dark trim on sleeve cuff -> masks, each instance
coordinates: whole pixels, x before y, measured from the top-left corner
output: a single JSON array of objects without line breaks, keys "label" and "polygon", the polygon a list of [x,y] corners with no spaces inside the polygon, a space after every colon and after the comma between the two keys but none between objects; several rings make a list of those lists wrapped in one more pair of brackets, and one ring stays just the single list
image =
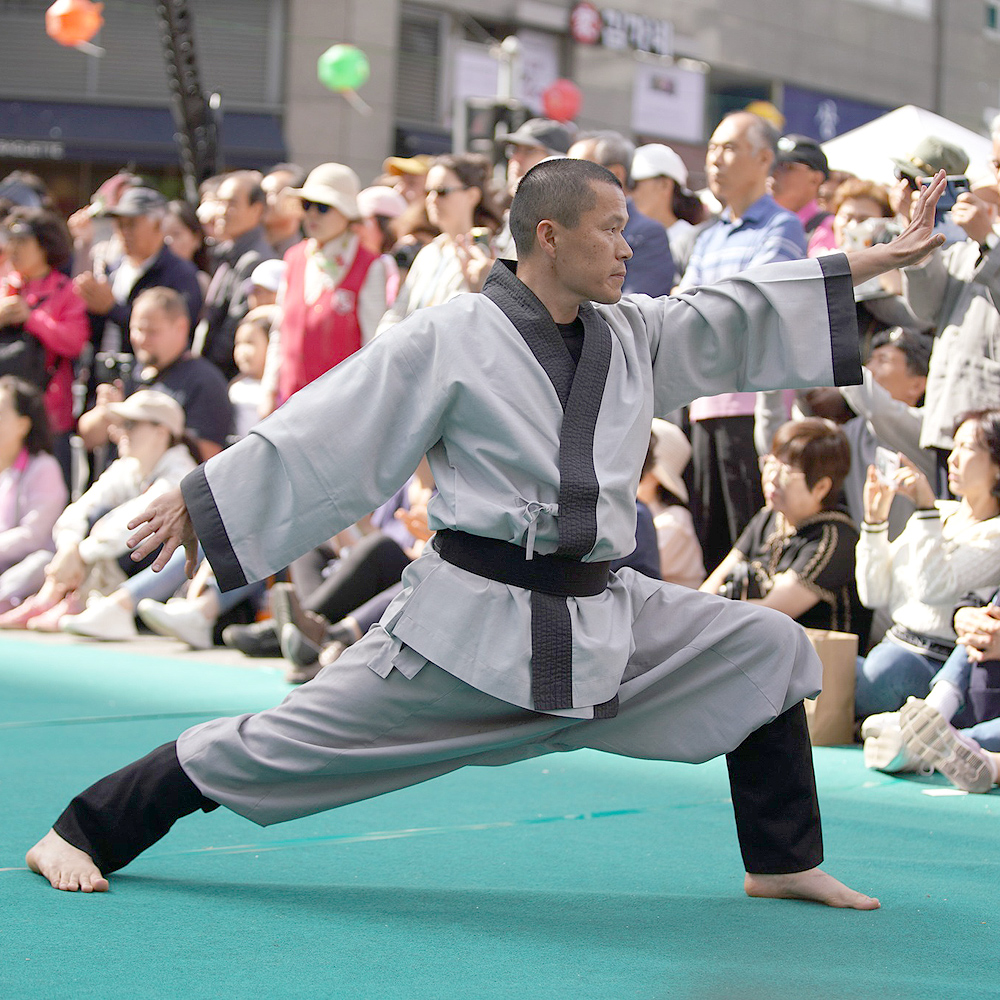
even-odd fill
[{"label": "dark trim on sleeve cuff", "polygon": [[217,583],[222,591],[230,591],[246,585],[248,581],[241,568],[227,533],[208,482],[204,465],[199,465],[181,481],[180,488],[197,536],[216,576]]},{"label": "dark trim on sleeve cuff", "polygon": [[826,299],[830,332],[834,384],[838,386],[862,384],[860,349],[856,307],[851,271],[845,254],[836,253],[816,257],[825,281]]}]

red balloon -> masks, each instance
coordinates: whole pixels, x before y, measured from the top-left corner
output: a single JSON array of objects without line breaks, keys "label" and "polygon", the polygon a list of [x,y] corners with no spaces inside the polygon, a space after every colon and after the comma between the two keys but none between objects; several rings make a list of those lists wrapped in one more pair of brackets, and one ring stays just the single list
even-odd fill
[{"label": "red balloon", "polygon": [[570,80],[562,78],[552,83],[542,94],[543,108],[547,117],[562,122],[567,122],[573,119],[580,109],[582,102],[582,95],[580,89]]},{"label": "red balloon", "polygon": [[91,2],[91,0],[57,0],[47,9],[45,17],[47,34],[61,45],[72,47],[91,40],[104,24],[101,12],[104,4]]}]

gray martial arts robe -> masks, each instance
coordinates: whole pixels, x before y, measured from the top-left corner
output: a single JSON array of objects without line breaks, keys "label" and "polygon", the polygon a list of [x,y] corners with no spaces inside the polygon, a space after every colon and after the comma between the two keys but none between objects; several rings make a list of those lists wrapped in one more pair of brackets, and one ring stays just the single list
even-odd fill
[{"label": "gray martial arts robe", "polygon": [[[636,488],[654,416],[662,416],[697,397],[725,392],[857,383],[861,374],[853,295],[846,257],[835,255],[753,269],[711,287],[691,289],[676,298],[624,297],[619,304],[584,308],[585,344],[576,371],[549,313],[501,261],[492,270],[485,294],[465,294],[440,307],[419,311],[303,390],[233,447],[215,457],[185,480],[184,493],[201,541],[224,589],[264,578],[372,510],[401,486],[426,452],[439,490],[428,510],[431,529],[451,528],[551,553],[560,547],[560,516],[573,517],[573,539],[589,539],[575,557],[596,562],[626,556],[634,547]],[[403,574],[404,589],[365,642],[371,672],[412,677],[428,662],[499,700],[531,710],[531,593],[472,574],[444,561],[430,546]],[[572,702],[550,714],[593,719],[594,707],[614,701],[631,658],[642,658],[633,627],[646,603],[665,585],[622,570],[598,596],[565,599],[571,630]],[[819,689],[818,669],[809,668],[790,685],[779,670],[767,698],[781,711]],[[560,513],[560,485],[568,475],[574,482],[569,510]],[[754,683],[767,688],[767,671]]]}]

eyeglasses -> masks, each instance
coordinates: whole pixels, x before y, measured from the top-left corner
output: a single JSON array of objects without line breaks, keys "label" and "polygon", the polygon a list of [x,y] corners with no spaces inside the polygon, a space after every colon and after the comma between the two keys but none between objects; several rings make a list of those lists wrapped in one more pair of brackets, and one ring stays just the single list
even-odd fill
[{"label": "eyeglasses", "polygon": [[117,422],[117,425],[120,430],[130,433],[137,427],[143,425],[149,425],[153,423],[152,421],[144,420],[125,419]]},{"label": "eyeglasses", "polygon": [[316,209],[320,215],[325,215],[334,207],[327,204],[312,201],[302,198],[301,203],[304,211],[307,212],[311,209]]},{"label": "eyeglasses", "polygon": [[796,476],[805,476],[804,471],[796,469],[780,460],[773,455],[768,454],[759,458],[758,463],[761,473],[772,477],[777,484],[783,485]]},{"label": "eyeglasses", "polygon": [[430,188],[426,190],[426,195],[433,194],[440,198],[445,197],[455,192],[460,191],[467,190],[467,187],[463,186],[451,186],[453,187]]}]

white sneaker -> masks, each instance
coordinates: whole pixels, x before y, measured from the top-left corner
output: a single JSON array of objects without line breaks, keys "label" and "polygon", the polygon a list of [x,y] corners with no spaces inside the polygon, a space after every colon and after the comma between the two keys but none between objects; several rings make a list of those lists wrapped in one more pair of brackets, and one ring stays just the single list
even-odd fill
[{"label": "white sneaker", "polygon": [[975,741],[959,732],[932,706],[920,699],[910,698],[900,711],[902,736],[908,749],[917,754],[929,765],[949,779],[954,785],[969,792],[982,793],[990,791],[996,779],[992,761]]},{"label": "white sneaker", "polygon": [[878,713],[869,716],[862,722],[860,733],[863,741],[873,737],[878,737],[883,731],[893,727],[899,728],[899,711]]},{"label": "white sneaker", "polygon": [[108,600],[101,600],[92,603],[83,611],[75,615],[63,615],[59,622],[59,630],[72,634],[107,641],[122,641],[137,638],[138,633],[132,612],[125,609],[115,602]]},{"label": "white sneaker", "polygon": [[172,601],[165,604],[151,599],[139,600],[136,611],[141,620],[153,631],[161,636],[178,639],[194,649],[207,649],[213,646],[213,625],[198,608],[187,601],[182,600]]},{"label": "white sneaker", "polygon": [[884,728],[878,736],[870,736],[863,741],[863,759],[866,767],[888,773],[897,773],[920,772],[924,767],[924,762],[912,753],[905,745],[899,725]]}]

